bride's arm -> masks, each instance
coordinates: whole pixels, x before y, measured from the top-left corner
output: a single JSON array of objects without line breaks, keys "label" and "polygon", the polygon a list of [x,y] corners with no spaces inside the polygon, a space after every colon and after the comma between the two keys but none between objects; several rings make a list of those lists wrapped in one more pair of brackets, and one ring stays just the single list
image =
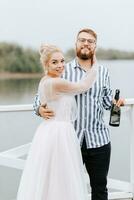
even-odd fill
[{"label": "bride's arm", "polygon": [[61,78],[54,78],[53,81],[53,88],[54,92],[67,93],[72,94],[74,95],[79,94],[88,90],[91,88],[96,79],[97,74],[97,70],[95,66],[94,65],[91,69],[86,72],[86,74],[79,82],[75,83],[65,80]]}]

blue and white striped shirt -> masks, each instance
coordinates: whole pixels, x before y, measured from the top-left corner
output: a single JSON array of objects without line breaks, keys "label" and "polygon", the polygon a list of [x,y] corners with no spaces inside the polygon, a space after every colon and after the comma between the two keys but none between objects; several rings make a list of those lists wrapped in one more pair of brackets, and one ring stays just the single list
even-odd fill
[{"label": "blue and white striped shirt", "polygon": [[[82,144],[84,136],[85,136],[87,148],[97,148],[109,143],[110,139],[109,130],[105,123],[103,119],[104,113],[104,109],[108,110],[109,109],[111,108],[112,98],[112,91],[110,88],[110,82],[108,69],[102,66],[98,66],[98,74],[96,82],[95,82],[90,90],[84,93],[75,96],[78,108],[78,114],[77,118],[75,122],[75,129],[76,131],[81,144]],[[80,66],[77,62],[75,58],[74,60],[70,62],[66,65],[65,74],[64,72],[63,78],[64,78],[70,81],[75,82],[79,81],[85,74],[86,73]],[[38,96],[36,96],[34,104],[34,109],[36,112],[38,105],[39,107],[39,101]]]}]

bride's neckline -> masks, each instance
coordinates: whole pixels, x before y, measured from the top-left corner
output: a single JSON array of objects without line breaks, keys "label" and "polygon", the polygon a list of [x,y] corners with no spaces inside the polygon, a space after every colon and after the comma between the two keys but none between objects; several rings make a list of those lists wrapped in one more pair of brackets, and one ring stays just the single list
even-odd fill
[{"label": "bride's neckline", "polygon": [[54,78],[55,77],[45,76],[41,79],[45,80]]},{"label": "bride's neckline", "polygon": [[44,80],[57,78],[62,78],[59,76],[54,77],[47,75],[46,75],[41,78]]},{"label": "bride's neckline", "polygon": [[52,80],[55,78],[61,78],[59,77],[53,77],[44,75],[46,76],[42,77],[41,82],[43,81]]}]

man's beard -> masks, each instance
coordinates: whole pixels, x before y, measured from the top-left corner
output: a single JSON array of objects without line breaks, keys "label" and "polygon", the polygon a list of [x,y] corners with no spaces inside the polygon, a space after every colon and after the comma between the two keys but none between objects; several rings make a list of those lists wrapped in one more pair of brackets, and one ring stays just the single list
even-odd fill
[{"label": "man's beard", "polygon": [[88,53],[82,53],[81,49],[77,49],[76,47],[76,51],[77,57],[83,60],[88,60],[93,59],[93,56],[94,54],[90,49]]}]

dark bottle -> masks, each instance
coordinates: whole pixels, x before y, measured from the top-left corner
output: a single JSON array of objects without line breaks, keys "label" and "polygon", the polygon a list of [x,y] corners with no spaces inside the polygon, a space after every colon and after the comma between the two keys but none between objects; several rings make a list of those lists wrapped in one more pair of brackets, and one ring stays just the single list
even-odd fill
[{"label": "dark bottle", "polygon": [[[120,121],[121,111],[120,107],[117,107],[114,103],[111,108],[110,116],[109,125],[111,126],[118,127],[120,125]],[[115,93],[115,97],[114,97],[117,102],[119,100],[120,90],[119,89],[116,89]]]}]

